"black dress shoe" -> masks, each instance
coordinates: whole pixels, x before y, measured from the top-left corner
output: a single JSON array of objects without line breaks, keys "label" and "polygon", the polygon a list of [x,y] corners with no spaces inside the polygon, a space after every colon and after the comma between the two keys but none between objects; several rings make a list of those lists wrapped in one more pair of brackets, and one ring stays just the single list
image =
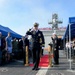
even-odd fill
[{"label": "black dress shoe", "polygon": [[35,70],[39,70],[41,68],[35,68]]},{"label": "black dress shoe", "polygon": [[54,63],[54,65],[59,65],[59,63]]},{"label": "black dress shoe", "polygon": [[35,68],[32,68],[32,70],[35,70]]}]

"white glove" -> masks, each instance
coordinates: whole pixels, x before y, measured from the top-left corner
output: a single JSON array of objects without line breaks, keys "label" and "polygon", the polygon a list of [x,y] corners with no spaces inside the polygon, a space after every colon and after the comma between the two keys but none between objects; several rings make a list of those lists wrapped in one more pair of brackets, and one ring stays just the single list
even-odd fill
[{"label": "white glove", "polygon": [[44,49],[44,47],[41,48]]}]

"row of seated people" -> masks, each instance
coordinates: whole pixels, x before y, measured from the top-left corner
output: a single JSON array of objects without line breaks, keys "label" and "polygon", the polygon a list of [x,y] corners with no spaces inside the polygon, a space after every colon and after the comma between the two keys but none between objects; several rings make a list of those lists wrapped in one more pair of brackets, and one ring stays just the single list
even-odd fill
[{"label": "row of seated people", "polygon": [[[18,59],[19,60],[24,58],[22,57],[26,57],[24,55],[23,42],[22,44],[23,39],[18,40],[16,39],[17,38],[13,39],[12,44],[12,53],[10,53],[5,49],[6,47],[6,43],[5,38],[4,36],[2,43],[3,41],[2,51],[1,49],[1,53],[0,56],[1,54],[0,61],[0,65],[8,63],[12,60],[14,59]],[[31,51],[29,49],[29,57],[33,56],[32,55]]]}]

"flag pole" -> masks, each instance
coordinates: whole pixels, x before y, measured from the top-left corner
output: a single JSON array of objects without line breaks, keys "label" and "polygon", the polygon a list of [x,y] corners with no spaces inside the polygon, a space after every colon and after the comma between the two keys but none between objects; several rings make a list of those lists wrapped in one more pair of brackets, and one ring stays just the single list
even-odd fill
[{"label": "flag pole", "polygon": [[70,58],[69,57],[70,67],[70,71],[72,68],[72,64],[71,53],[71,24],[69,24],[69,43],[70,47],[69,52],[70,52],[69,56]]}]

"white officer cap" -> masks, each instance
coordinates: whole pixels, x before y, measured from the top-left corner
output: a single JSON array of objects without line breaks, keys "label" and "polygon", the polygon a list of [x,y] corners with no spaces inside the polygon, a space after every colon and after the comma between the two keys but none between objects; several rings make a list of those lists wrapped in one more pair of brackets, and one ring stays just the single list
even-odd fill
[{"label": "white officer cap", "polygon": [[54,35],[56,35],[56,33],[51,34]]}]

